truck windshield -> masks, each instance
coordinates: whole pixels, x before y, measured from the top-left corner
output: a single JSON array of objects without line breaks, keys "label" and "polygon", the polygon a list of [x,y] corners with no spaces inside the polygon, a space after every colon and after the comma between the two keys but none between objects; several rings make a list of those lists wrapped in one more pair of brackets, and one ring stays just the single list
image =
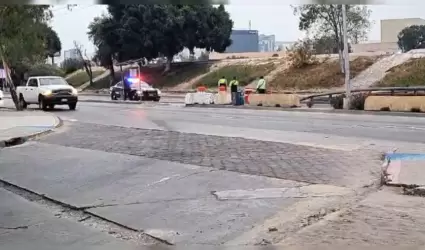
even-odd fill
[{"label": "truck windshield", "polygon": [[68,83],[62,78],[39,78],[39,80],[40,86],[55,85],[68,85]]}]

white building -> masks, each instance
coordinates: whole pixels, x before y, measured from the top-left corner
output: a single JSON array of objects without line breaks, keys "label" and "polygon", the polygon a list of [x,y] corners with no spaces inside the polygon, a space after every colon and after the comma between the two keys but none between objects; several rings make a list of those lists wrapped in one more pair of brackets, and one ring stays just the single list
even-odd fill
[{"label": "white building", "polygon": [[271,52],[275,51],[275,35],[265,35],[261,34],[259,37],[259,51],[262,52]]},{"label": "white building", "polygon": [[275,44],[275,51],[281,50],[282,51],[287,51],[287,49],[292,47],[296,42],[294,41],[276,41]]},{"label": "white building", "polygon": [[391,52],[389,53],[397,52],[399,49],[397,44],[398,40],[398,35],[400,31],[407,27],[414,25],[425,25],[425,20],[420,18],[407,18],[403,19],[388,19],[380,21],[381,29],[381,34],[380,41],[370,41],[364,42],[357,44],[352,44],[352,49],[354,53],[365,52]]},{"label": "white building", "polygon": [[64,60],[71,59],[78,59],[80,58],[78,53],[77,49],[68,49],[70,50],[65,50],[64,53]]}]

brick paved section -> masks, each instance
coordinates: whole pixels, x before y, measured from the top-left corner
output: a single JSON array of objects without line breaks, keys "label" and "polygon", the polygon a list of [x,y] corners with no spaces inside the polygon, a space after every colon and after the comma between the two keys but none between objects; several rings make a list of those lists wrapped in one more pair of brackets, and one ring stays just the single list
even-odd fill
[{"label": "brick paved section", "polygon": [[282,143],[269,142],[239,138],[213,136],[156,130],[148,130],[80,123],[74,123],[72,129],[42,138],[42,142],[80,148],[135,155],[170,161],[196,165],[237,172],[312,183],[331,184],[343,186],[357,187],[369,184],[374,180],[378,180],[380,165],[375,158],[356,152],[350,152],[311,147]]}]

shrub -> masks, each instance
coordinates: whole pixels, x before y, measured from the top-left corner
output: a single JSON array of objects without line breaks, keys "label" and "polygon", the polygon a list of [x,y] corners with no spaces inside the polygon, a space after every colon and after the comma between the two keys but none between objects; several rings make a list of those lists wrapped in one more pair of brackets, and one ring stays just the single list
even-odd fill
[{"label": "shrub", "polygon": [[331,97],[330,101],[330,105],[335,109],[343,109],[343,103],[344,103],[343,101],[345,97],[345,95],[343,94],[341,95],[339,95]]},{"label": "shrub", "polygon": [[288,59],[289,57],[291,67],[296,68],[302,68],[310,65],[314,65],[318,63],[318,61],[316,57],[313,52],[314,52],[311,45],[308,41],[304,40],[306,41],[300,41],[296,43],[290,48],[288,50]]},{"label": "shrub", "polygon": [[355,93],[357,94],[352,94],[350,102],[350,109],[357,110],[364,110],[364,106],[366,98],[367,98],[368,94],[364,93]]},{"label": "shrub", "polygon": [[311,99],[306,102],[308,103],[306,103],[308,108],[312,108],[314,104],[312,99]]},{"label": "shrub", "polygon": [[383,107],[379,110],[382,111],[391,111],[389,107]]},{"label": "shrub", "polygon": [[272,57],[279,57],[279,55],[277,54],[273,54]]},{"label": "shrub", "polygon": [[411,112],[421,112],[421,109],[416,107],[412,107],[411,110]]},{"label": "shrub", "polygon": [[80,69],[83,69],[84,66],[84,62],[81,60],[76,59],[72,58],[68,58],[70,59],[67,59],[61,63],[61,68],[64,70],[65,74],[69,74],[74,72]]},{"label": "shrub", "polygon": [[61,77],[65,76],[65,73],[58,67],[54,65],[46,64],[37,64],[32,66],[31,66],[28,71],[28,76],[63,76]]},{"label": "shrub", "polygon": [[[355,110],[364,110],[364,106],[366,97],[369,96],[365,93],[356,93],[351,95],[350,109]],[[335,109],[343,109],[344,103],[345,94],[341,94],[343,95],[338,95],[331,98],[330,101],[331,106]]]}]

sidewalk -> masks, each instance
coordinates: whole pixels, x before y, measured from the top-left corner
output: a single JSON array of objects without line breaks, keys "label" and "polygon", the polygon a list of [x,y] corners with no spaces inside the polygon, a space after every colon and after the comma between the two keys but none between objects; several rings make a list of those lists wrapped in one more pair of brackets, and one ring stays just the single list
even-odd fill
[{"label": "sidewalk", "polygon": [[37,111],[21,111],[19,112],[11,110],[4,110],[0,109],[0,148],[6,146],[14,141],[19,140],[26,140],[41,134],[49,132],[62,124],[61,120],[57,117],[51,114]]},{"label": "sidewalk", "polygon": [[384,165],[386,177],[386,184],[388,185],[405,187],[403,191],[406,194],[414,195],[425,196],[425,153],[397,153],[393,152],[386,155],[386,161]]},{"label": "sidewalk", "polygon": [[67,250],[83,249],[92,250],[110,250],[117,249],[128,250],[145,249],[140,246],[136,246],[95,229],[84,225],[62,215],[59,209],[55,215],[42,206],[27,200],[13,193],[0,188],[0,243],[1,249],[14,250],[30,249],[33,250],[56,250],[60,249]]}]

